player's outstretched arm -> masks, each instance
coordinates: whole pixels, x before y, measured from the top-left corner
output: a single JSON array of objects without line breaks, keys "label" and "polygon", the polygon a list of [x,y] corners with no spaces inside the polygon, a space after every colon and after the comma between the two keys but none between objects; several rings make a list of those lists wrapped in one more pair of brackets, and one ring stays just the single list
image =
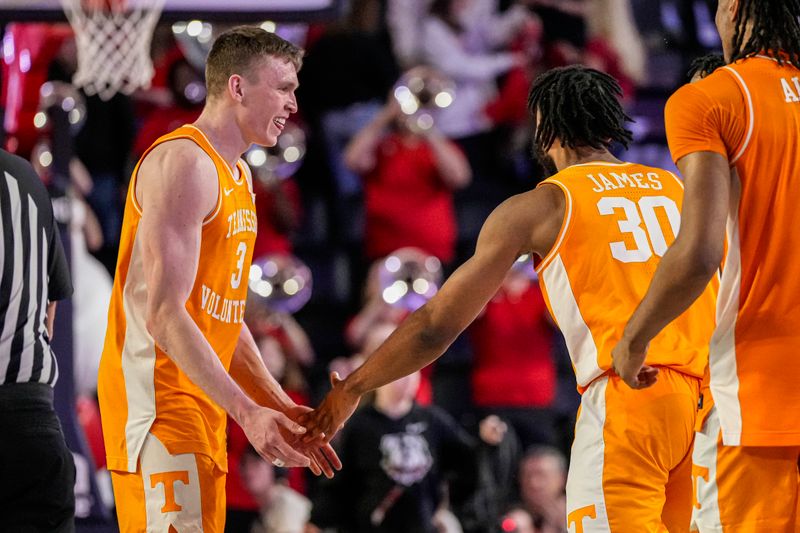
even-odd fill
[{"label": "player's outstretched arm", "polygon": [[502,284],[507,272],[519,255],[531,252],[542,254],[547,252],[554,241],[564,213],[564,196],[557,188],[547,186],[513,197],[499,206],[486,221],[479,237],[475,254],[453,273],[441,289],[428,303],[408,317],[387,340],[365,363],[344,381],[332,376],[333,389],[305,423],[310,433],[304,439],[323,432],[328,440],[352,414],[363,394],[422,368],[438,358],[464,329],[472,322]]},{"label": "player's outstretched arm", "polygon": [[187,312],[185,305],[191,294],[198,268],[203,220],[215,208],[218,196],[217,172],[210,159],[192,141],[176,140],[157,148],[145,159],[138,173],[136,194],[143,211],[137,237],[143,253],[143,265],[147,287],[146,318],[148,330],[158,345],[188,377],[236,420],[260,454],[271,461],[277,458],[290,466],[308,466],[308,459],[293,449],[282,437],[280,427],[299,435],[306,430],[282,413],[259,406],[243,392],[225,370],[212,348]]},{"label": "player's outstretched arm", "polygon": [[655,371],[643,367],[647,345],[663,328],[686,310],[702,293],[719,268],[723,257],[726,223],[729,210],[731,190],[731,174],[727,157],[714,152],[694,152],[680,159],[678,166],[684,178],[685,190],[679,234],[660,262],[647,293],[626,326],[622,339],[612,352],[615,371],[633,388],[642,388],[655,383]]},{"label": "player's outstretched arm", "polygon": [[[245,323],[242,329],[230,366],[230,375],[248,395],[258,404],[282,412],[295,422],[312,409],[297,404],[288,396],[266,367],[250,330]],[[309,467],[315,475],[319,476],[323,473],[329,478],[333,477],[334,471],[341,469],[341,462],[333,449],[329,444],[321,441],[303,444],[296,436],[282,429],[284,439],[296,449],[308,457],[310,461]]]}]

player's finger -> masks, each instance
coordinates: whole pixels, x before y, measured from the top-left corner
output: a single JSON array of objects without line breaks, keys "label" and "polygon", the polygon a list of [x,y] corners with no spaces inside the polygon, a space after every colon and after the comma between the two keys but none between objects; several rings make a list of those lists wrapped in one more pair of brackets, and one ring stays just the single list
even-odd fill
[{"label": "player's finger", "polygon": [[332,387],[336,385],[338,383],[342,381],[342,380],[338,372],[334,371],[330,373],[330,379],[331,385]]},{"label": "player's finger", "polygon": [[310,464],[308,457],[299,453],[281,439],[279,439],[272,443],[273,448],[270,451],[275,457],[283,462],[285,467],[308,467]]},{"label": "player's finger", "polygon": [[342,463],[336,452],[328,443],[320,448],[321,453],[324,455],[330,465],[336,470],[341,470],[342,466]]},{"label": "player's finger", "polygon": [[266,461],[274,464],[276,457],[272,454],[268,452],[264,449],[255,448],[258,454]]},{"label": "player's finger", "polygon": [[308,425],[311,420],[310,413],[304,413],[298,415],[293,418],[294,421],[299,424],[306,429],[306,434],[309,433],[308,429]]},{"label": "player's finger", "polygon": [[300,424],[292,420],[282,413],[278,413],[276,417],[276,423],[277,423],[292,433],[296,435],[301,435],[306,433],[307,429]]},{"label": "player's finger", "polygon": [[644,374],[653,375],[658,374],[659,370],[657,367],[647,366],[649,365],[644,365],[640,370],[640,374]]},{"label": "player's finger", "polygon": [[643,367],[640,371],[638,377],[642,380],[648,381],[652,380],[656,378],[659,372],[658,368],[650,367]]},{"label": "player's finger", "polygon": [[334,476],[334,471],[319,448],[313,448],[310,452],[321,469],[326,478],[330,479]]},{"label": "player's finger", "polygon": [[322,469],[317,459],[311,453],[308,457],[310,461],[309,468],[315,476],[320,476],[322,473]]}]

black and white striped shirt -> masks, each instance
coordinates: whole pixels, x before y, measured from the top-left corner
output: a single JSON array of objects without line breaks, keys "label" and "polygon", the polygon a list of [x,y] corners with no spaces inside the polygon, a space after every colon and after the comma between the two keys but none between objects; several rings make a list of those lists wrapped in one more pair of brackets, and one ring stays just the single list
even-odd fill
[{"label": "black and white striped shirt", "polygon": [[50,347],[46,324],[46,303],[69,297],[73,291],[66,259],[55,222],[50,198],[44,186],[30,164],[23,159],[0,150],[0,253],[0,384],[35,382],[53,385],[58,377],[56,359]]}]

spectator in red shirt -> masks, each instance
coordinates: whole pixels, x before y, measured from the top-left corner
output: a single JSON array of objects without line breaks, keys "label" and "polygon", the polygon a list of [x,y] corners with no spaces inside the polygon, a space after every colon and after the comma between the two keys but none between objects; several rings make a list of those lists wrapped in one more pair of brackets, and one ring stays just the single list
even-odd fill
[{"label": "spectator in red shirt", "polygon": [[435,127],[422,131],[412,130],[394,98],[390,99],[376,118],[356,135],[346,148],[345,163],[353,171],[363,176],[365,195],[365,255],[370,260],[375,260],[403,247],[417,247],[447,263],[454,258],[457,232],[453,203],[452,191],[466,186],[471,181],[471,172],[467,159],[457,146],[445,138]]},{"label": "spectator in red shirt", "polygon": [[526,272],[512,268],[499,292],[487,305],[482,315],[474,322],[469,331],[474,353],[474,361],[471,379],[473,400],[481,415],[496,414],[512,425],[524,449],[535,444],[551,444],[553,440],[553,416],[550,409],[556,392],[556,370],[552,352],[553,331],[544,299],[537,283],[533,283]]}]

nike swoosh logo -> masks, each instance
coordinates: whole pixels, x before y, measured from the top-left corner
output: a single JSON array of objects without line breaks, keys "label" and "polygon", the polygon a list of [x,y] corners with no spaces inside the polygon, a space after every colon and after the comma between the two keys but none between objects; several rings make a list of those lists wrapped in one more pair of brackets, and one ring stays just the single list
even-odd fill
[{"label": "nike swoosh logo", "polygon": [[234,190],[234,188],[229,188],[231,189],[224,189],[224,192],[225,196],[229,196]]}]

